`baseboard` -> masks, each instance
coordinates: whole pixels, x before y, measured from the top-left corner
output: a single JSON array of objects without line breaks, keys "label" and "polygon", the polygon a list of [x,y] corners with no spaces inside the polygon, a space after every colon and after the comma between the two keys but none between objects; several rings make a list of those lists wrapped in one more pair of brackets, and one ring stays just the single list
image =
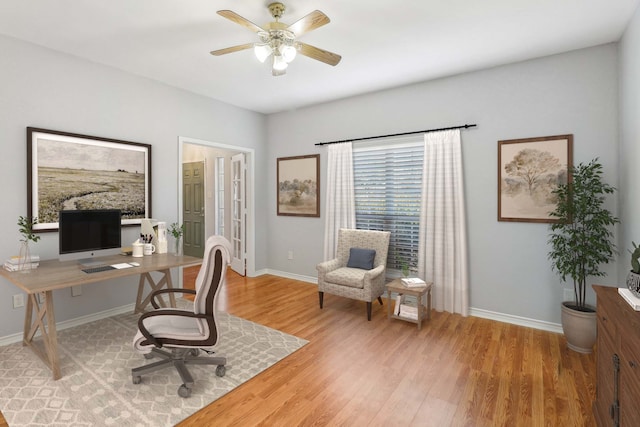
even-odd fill
[{"label": "baseboard", "polygon": [[[562,328],[560,324],[533,319],[507,314],[480,309],[470,308],[470,315],[477,317],[533,328],[556,333],[563,333]],[[265,269],[255,273],[258,275],[268,274],[302,281],[317,284],[317,277],[310,277],[277,270]]]},{"label": "baseboard", "polygon": [[263,273],[261,274],[269,274],[281,277],[302,281],[314,284],[317,284],[317,277],[313,277],[302,275],[276,270],[269,269],[261,270]]},{"label": "baseboard", "polygon": [[507,314],[490,311],[481,309],[471,308],[469,314],[473,316],[508,323],[557,333],[563,333],[561,324],[554,323]]},{"label": "baseboard", "polygon": [[[128,304],[128,305],[117,307],[100,312],[56,323],[56,330],[59,331],[91,322],[120,314],[133,312],[136,304]],[[23,332],[14,334],[3,337],[0,337],[0,346],[2,346],[22,341],[23,337]]]},{"label": "baseboard", "polygon": [[[562,328],[560,324],[533,319],[475,308],[470,308],[470,315],[473,316],[547,331],[558,333],[563,333]],[[93,314],[76,318],[61,322],[56,324],[58,331],[115,315],[130,312],[134,309],[135,304],[129,304],[124,306],[118,307]],[[255,277],[266,274],[317,284],[317,277],[313,277],[286,272],[278,270],[268,269],[262,269],[255,272]],[[1,337],[0,338],[0,346],[6,345],[22,341],[23,332]]]}]

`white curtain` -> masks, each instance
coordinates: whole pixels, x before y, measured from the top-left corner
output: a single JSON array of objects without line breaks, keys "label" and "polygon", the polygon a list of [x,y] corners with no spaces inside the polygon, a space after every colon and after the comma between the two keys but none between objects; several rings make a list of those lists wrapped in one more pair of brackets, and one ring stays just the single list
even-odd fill
[{"label": "white curtain", "polygon": [[425,146],[419,242],[418,271],[420,276],[433,283],[432,294],[433,306],[436,310],[457,313],[467,316],[469,309],[468,303],[469,297],[466,224],[461,151],[460,129],[425,134]]},{"label": "white curtain", "polygon": [[326,204],[325,236],[324,247],[324,260],[334,259],[339,228],[355,228],[355,204],[352,147],[352,143],[337,143],[328,146]]}]

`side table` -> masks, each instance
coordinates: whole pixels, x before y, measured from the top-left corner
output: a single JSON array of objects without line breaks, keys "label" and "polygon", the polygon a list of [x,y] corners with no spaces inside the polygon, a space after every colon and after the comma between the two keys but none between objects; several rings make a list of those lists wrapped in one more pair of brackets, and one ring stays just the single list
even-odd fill
[{"label": "side table", "polygon": [[[400,278],[398,278],[386,284],[387,293],[389,300],[388,305],[388,319],[398,319],[416,323],[419,331],[422,325],[422,321],[426,310],[426,318],[431,319],[431,293],[432,283],[428,281],[424,287],[408,287],[403,284]],[[417,301],[417,319],[405,317],[394,314],[395,306],[392,310],[392,303],[393,299],[390,294],[393,292],[402,295],[408,295],[416,297]]]}]

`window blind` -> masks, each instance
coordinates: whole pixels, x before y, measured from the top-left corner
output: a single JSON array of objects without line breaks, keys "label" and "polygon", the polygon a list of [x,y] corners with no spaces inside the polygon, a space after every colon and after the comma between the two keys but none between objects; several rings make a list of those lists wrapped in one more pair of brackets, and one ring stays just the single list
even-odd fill
[{"label": "window blind", "polygon": [[408,265],[411,271],[416,272],[417,266],[419,235],[419,221],[424,148],[421,135],[400,141],[376,142],[375,146],[364,144],[358,145],[354,144],[353,157],[356,218],[356,228],[391,232],[387,266],[388,270],[401,270],[403,264]]}]

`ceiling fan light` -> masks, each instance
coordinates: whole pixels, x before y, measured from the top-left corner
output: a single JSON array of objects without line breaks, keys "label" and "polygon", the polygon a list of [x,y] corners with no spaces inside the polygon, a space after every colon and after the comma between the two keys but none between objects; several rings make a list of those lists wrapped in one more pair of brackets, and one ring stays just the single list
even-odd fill
[{"label": "ceiling fan light", "polygon": [[258,60],[263,63],[272,53],[272,48],[267,44],[256,43],[255,45],[254,43],[254,52]]},{"label": "ceiling fan light", "polygon": [[274,55],[273,58],[273,69],[278,71],[282,71],[286,69],[288,65],[287,61],[284,59],[282,55]]},{"label": "ceiling fan light", "polygon": [[297,51],[295,47],[291,45],[284,45],[280,47],[280,51],[282,56],[284,60],[288,63],[292,62],[295,58],[297,53]]}]

